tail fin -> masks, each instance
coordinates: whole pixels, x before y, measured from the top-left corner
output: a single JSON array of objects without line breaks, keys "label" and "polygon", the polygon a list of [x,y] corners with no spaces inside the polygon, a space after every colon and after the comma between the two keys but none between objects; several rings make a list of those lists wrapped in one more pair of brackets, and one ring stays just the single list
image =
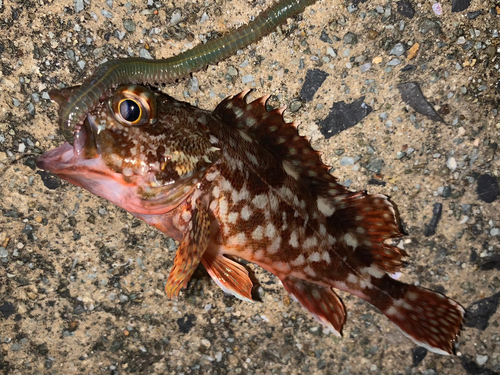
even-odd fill
[{"label": "tail fin", "polygon": [[410,338],[417,344],[435,353],[445,355],[452,354],[454,342],[463,322],[465,310],[455,301],[439,293],[423,288],[403,283],[393,279],[389,275],[385,275],[379,279],[372,278],[372,282],[378,290],[375,296],[369,296],[368,301],[378,308]]}]

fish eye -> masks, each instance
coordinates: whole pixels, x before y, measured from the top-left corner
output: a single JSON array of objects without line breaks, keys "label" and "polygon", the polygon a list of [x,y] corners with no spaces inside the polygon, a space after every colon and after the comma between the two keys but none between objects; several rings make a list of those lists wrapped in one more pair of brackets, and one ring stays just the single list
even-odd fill
[{"label": "fish eye", "polygon": [[119,88],[111,98],[110,101],[111,110],[116,120],[120,123],[124,125],[136,127],[155,123],[157,119],[157,112],[156,97],[153,92],[143,86],[135,85],[127,85]]},{"label": "fish eye", "polygon": [[121,117],[125,120],[129,122],[133,123],[137,121],[141,118],[142,112],[141,105],[132,99],[123,99],[118,105],[119,112]]}]

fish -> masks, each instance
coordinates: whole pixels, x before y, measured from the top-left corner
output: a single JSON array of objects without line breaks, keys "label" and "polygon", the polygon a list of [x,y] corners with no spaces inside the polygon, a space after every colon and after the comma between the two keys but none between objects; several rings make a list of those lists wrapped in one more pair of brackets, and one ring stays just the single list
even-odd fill
[{"label": "fish", "polygon": [[[375,306],[407,336],[417,344],[435,353],[449,355],[463,322],[464,310],[459,303],[437,292],[401,282],[392,276],[402,269],[407,252],[391,244],[391,240],[402,236],[395,207],[385,195],[351,191],[339,183],[306,138],[298,134],[297,123],[286,123],[283,118],[284,108],[266,110],[268,95],[251,101],[249,90],[226,98],[211,112],[177,100],[147,85],[129,84],[120,86],[88,113],[74,140],[44,153],[37,161],[37,166],[118,206],[179,242],[174,261],[165,285],[166,298],[178,298],[181,289],[185,288],[200,263],[223,291],[245,301],[252,301],[252,282],[246,269],[238,260],[251,262],[276,275],[287,292],[319,322],[334,334],[340,335],[346,320],[346,309],[335,290],[348,292]],[[50,98],[62,106],[78,87],[50,91]]]}]

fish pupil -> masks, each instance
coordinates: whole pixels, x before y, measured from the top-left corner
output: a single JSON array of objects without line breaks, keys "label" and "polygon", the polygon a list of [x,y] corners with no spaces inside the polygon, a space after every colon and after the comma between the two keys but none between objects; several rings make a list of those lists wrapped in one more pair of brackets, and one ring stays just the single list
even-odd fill
[{"label": "fish pupil", "polygon": [[136,101],[128,99],[121,102],[119,107],[120,113],[123,119],[129,122],[135,122],[139,119],[141,112],[139,105]]}]

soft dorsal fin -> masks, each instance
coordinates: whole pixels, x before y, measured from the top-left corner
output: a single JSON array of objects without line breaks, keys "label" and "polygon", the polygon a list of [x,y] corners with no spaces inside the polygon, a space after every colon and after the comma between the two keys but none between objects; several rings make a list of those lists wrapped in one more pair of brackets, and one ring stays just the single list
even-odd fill
[{"label": "soft dorsal fin", "polygon": [[283,122],[284,107],[267,112],[265,104],[269,96],[265,96],[248,103],[246,100],[249,90],[235,96],[226,98],[217,107],[214,112],[228,125],[245,131],[258,141],[259,145],[275,155],[277,160],[282,162],[284,170],[315,198],[318,210],[326,217],[327,229],[331,235],[342,241],[356,253],[363,262],[362,266],[376,265],[381,271],[395,272],[402,266],[402,257],[407,254],[403,251],[384,242],[389,239],[401,236],[396,219],[394,208],[384,195],[370,195],[365,192],[351,192],[343,186],[328,172],[329,168],[321,161],[320,153],[314,150],[306,138],[299,135],[295,124]]}]

